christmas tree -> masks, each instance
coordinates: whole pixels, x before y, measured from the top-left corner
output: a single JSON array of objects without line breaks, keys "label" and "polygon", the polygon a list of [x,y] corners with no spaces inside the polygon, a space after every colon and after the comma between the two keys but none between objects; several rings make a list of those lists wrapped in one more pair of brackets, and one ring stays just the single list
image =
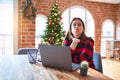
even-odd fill
[{"label": "christmas tree", "polygon": [[63,39],[64,34],[63,29],[61,25],[62,25],[61,18],[62,20],[61,15],[61,14],[59,10],[59,7],[56,0],[55,1],[55,2],[53,6],[51,8],[50,12],[51,12],[49,16],[47,18],[47,26],[45,30],[43,35],[41,37],[43,38],[44,42],[44,43],[52,45],[62,45]]}]

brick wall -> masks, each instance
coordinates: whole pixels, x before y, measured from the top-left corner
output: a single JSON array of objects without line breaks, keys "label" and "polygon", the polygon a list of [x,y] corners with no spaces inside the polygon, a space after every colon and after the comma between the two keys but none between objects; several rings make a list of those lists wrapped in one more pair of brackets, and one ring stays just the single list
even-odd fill
[{"label": "brick wall", "polygon": [[[120,8],[117,7],[120,7],[120,3],[119,5],[111,4],[102,3],[92,2],[86,1],[85,3],[85,0],[58,0],[58,3],[60,7],[60,11],[62,12],[69,7],[72,6],[78,5],[86,7],[91,13],[93,16],[95,23],[95,51],[99,52],[100,50],[101,34],[101,29],[102,23],[104,20],[109,18],[110,19],[114,21],[116,25],[120,25]],[[19,0],[19,29],[18,27],[19,31],[19,37],[18,41],[19,43],[18,47],[35,47],[35,20],[31,20],[24,18],[20,16],[20,9],[22,5],[24,5],[26,0]],[[37,9],[37,14],[43,14],[47,16],[49,15],[50,11],[50,7],[53,5],[54,1],[55,0],[32,0],[32,2]]]},{"label": "brick wall", "polygon": [[120,26],[120,4],[118,4],[116,10],[117,8],[116,15],[116,24],[119,28]]},{"label": "brick wall", "polygon": [[[90,2],[86,2],[86,8],[90,11],[94,18],[95,24],[95,51],[100,52],[100,48],[101,44],[100,45],[101,41],[101,34],[102,30],[101,32],[102,28],[102,24],[105,19],[110,19],[114,21],[115,23],[116,11],[116,5],[109,4],[103,3]],[[109,26],[108,27],[109,29]]]}]

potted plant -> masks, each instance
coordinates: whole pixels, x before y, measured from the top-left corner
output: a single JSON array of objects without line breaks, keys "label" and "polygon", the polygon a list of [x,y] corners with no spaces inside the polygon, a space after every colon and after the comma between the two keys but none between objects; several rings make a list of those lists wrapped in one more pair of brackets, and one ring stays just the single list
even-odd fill
[{"label": "potted plant", "polygon": [[89,65],[88,67],[88,62],[86,61],[82,61],[80,64],[80,73],[82,76],[86,76],[87,74],[88,69]]}]

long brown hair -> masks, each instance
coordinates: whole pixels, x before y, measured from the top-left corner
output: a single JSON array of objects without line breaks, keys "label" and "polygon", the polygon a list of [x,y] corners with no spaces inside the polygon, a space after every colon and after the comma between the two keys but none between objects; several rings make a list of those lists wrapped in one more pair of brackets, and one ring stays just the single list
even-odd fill
[{"label": "long brown hair", "polygon": [[87,37],[88,38],[85,33],[85,25],[81,18],[73,18],[70,24],[69,30],[66,36],[67,39],[68,37],[69,41],[70,39],[71,41],[74,36],[71,30],[72,24],[74,20],[78,20],[81,21],[81,22],[83,26],[83,31],[80,37],[80,40],[84,42],[86,42]]}]

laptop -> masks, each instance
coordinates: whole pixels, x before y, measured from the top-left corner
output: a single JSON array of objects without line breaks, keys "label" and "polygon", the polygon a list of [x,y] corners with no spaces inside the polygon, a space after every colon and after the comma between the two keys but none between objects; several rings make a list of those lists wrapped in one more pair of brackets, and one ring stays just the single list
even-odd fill
[{"label": "laptop", "polygon": [[49,45],[43,44],[39,44],[39,47],[41,58],[42,63],[44,66],[51,67],[59,69],[61,69],[69,71],[73,71],[77,69],[78,67],[79,69],[79,64],[72,63],[72,59],[70,51],[70,48],[69,47],[61,46]]}]

